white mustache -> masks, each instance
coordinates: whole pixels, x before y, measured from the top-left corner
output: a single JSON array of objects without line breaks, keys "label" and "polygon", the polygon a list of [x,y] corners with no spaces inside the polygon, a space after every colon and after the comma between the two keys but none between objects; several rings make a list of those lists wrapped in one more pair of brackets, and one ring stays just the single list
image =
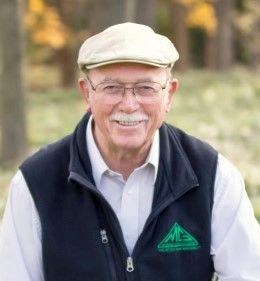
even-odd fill
[{"label": "white mustache", "polygon": [[125,113],[115,113],[111,115],[109,119],[110,121],[125,122],[137,122],[146,121],[148,120],[148,116],[146,114],[138,113],[127,114]]}]

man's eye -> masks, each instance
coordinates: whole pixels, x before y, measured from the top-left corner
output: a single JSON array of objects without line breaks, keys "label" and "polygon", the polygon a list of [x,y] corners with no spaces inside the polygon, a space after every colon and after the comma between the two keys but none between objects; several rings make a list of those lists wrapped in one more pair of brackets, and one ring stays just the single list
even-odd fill
[{"label": "man's eye", "polygon": [[142,89],[147,90],[153,90],[153,87],[152,87],[148,85],[144,85],[139,87]]},{"label": "man's eye", "polygon": [[112,85],[105,85],[103,88],[104,91],[117,91],[121,89],[122,87],[119,85],[114,85],[110,84]]},{"label": "man's eye", "polygon": [[154,90],[154,88],[149,85],[139,85],[141,86],[137,86],[136,89],[138,92],[153,92]]}]

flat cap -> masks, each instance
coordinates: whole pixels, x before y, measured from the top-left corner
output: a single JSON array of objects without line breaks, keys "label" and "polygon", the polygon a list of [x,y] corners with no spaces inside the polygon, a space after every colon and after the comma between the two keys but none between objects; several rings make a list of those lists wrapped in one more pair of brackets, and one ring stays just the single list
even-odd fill
[{"label": "flat cap", "polygon": [[166,37],[156,33],[149,27],[145,25],[127,22],[111,26],[99,33],[87,39],[82,45],[79,51],[78,60],[79,68],[83,71],[105,65],[122,62],[132,62],[151,65],[158,67],[165,67],[169,66],[172,67],[179,57],[178,53],[172,42]]}]

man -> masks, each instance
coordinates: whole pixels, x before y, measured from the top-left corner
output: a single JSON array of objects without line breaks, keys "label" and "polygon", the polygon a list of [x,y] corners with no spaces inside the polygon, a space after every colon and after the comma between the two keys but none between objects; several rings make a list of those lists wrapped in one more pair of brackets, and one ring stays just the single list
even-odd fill
[{"label": "man", "polygon": [[260,281],[260,230],[245,190],[242,178],[232,164],[210,146],[172,126],[164,123],[165,115],[169,111],[179,82],[171,76],[171,69],[178,57],[178,53],[169,39],[156,33],[147,26],[130,23],[123,23],[109,28],[85,41],[79,52],[78,63],[84,75],[79,80],[79,87],[83,95],[88,112],[79,123],[73,134],[39,151],[24,162],[13,179],[4,217],[0,251],[0,279],[7,281],[87,281],[131,280],[154,281],[201,281],[212,280],[215,271],[221,280],[232,281]]}]

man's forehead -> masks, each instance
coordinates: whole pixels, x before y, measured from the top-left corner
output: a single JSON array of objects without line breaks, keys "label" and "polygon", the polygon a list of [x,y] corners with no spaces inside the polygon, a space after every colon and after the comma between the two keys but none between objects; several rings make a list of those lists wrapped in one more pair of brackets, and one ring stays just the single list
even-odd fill
[{"label": "man's forehead", "polygon": [[170,69],[157,67],[136,63],[116,63],[88,70],[89,75],[100,75],[104,76],[108,78],[113,78],[118,76],[122,76],[130,74],[135,74],[140,75],[143,77],[147,76],[148,78],[152,75],[158,75],[162,74],[162,75],[170,71],[168,70]]}]

